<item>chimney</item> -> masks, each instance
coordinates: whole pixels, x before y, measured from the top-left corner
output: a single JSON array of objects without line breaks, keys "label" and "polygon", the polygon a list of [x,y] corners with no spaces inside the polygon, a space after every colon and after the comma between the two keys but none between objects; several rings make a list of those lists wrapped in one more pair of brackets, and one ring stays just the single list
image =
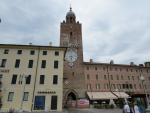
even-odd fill
[{"label": "chimney", "polygon": [[114,61],[112,60],[110,60],[110,64],[114,64]]},{"label": "chimney", "polygon": [[90,59],[90,63],[93,63],[93,59]]},{"label": "chimney", "polygon": [[52,42],[49,42],[49,46],[52,46]]},{"label": "chimney", "polygon": [[134,62],[130,62],[130,66],[134,66]]}]

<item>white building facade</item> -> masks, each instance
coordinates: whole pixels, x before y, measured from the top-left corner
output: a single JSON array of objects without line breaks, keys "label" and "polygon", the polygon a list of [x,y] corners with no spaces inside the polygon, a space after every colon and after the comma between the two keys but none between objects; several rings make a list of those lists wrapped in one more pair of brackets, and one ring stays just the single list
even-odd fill
[{"label": "white building facade", "polygon": [[10,109],[20,110],[33,111],[45,111],[43,110],[52,111],[61,111],[62,109],[63,87],[63,70],[64,56],[66,49],[67,48],[59,47],[46,46],[24,45],[15,45],[1,44],[0,47],[0,72],[1,88],[0,92],[1,98],[0,96],[1,102],[1,111],[7,111]]}]

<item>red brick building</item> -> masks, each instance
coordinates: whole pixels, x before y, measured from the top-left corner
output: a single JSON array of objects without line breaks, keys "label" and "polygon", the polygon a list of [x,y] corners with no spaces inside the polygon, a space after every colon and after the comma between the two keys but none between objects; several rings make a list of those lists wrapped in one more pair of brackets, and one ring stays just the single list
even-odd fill
[{"label": "red brick building", "polygon": [[[75,54],[74,55],[68,54],[68,56],[66,59],[64,67],[64,105],[71,100],[72,102],[77,102],[75,101],[82,98],[89,98],[91,101],[92,99],[88,93],[89,92],[94,95],[95,92],[121,92],[129,94],[131,97],[144,98],[145,94],[143,89],[143,84],[148,94],[150,94],[150,62],[145,62],[145,64],[135,65],[132,61],[130,65],[120,64],[116,64],[112,61],[109,63],[102,63],[94,62],[92,59],[88,62],[84,62],[83,59],[83,55],[82,34],[82,27],[80,22],[76,21],[76,17],[74,11],[73,13],[71,7],[69,11],[66,15],[66,20],[65,20],[61,23],[60,30],[60,46],[63,46],[68,47],[68,51],[72,51],[67,53],[69,53]],[[142,83],[140,79],[141,75],[144,76],[145,80],[142,85]],[[73,106],[77,105],[74,103]]]}]

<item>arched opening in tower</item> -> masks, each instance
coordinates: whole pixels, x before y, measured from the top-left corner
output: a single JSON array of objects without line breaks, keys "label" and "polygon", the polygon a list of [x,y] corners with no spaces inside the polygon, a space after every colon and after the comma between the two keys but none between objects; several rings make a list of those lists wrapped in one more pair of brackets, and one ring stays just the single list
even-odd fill
[{"label": "arched opening in tower", "polygon": [[75,94],[72,92],[71,91],[68,95],[68,100],[76,100],[77,99]]}]

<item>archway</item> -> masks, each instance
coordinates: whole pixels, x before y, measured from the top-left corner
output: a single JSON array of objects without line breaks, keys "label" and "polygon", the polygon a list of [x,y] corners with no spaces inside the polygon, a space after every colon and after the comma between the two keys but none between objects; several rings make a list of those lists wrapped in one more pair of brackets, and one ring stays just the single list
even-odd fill
[{"label": "archway", "polygon": [[75,108],[76,106],[77,101],[78,97],[78,94],[73,90],[68,90],[70,91],[66,92],[65,100],[66,100],[65,106],[68,108]]},{"label": "archway", "polygon": [[71,91],[68,95],[67,100],[76,100],[76,95],[72,92]]}]

